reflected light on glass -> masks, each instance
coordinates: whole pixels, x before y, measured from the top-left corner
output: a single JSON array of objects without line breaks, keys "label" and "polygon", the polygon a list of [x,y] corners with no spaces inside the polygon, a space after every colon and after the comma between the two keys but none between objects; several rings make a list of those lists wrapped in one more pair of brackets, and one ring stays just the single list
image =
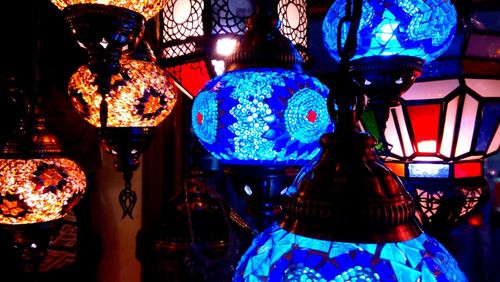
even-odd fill
[{"label": "reflected light on glass", "polygon": [[[121,72],[112,76],[110,92],[106,97],[108,105],[108,113],[107,126],[112,127],[155,127],[170,113],[176,102],[176,93],[170,81],[168,73],[153,63],[137,60],[121,59]],[[95,81],[96,75],[91,73],[87,66],[82,66],[71,77],[68,89],[73,105],[87,121],[96,127],[100,127],[100,104],[102,99]]]},{"label": "reflected light on glass", "polygon": [[231,55],[234,51],[237,43],[237,40],[233,38],[220,38],[222,39],[218,39],[216,45],[216,51],[219,55],[223,56],[227,56]]},{"label": "reflected light on glass", "polygon": [[418,142],[417,147],[418,147],[418,151],[422,153],[435,153],[436,151],[436,141],[434,140],[424,140],[426,141],[422,141]]},{"label": "reflected light on glass", "polygon": [[57,6],[61,10],[68,6],[79,4],[98,4],[115,6],[128,9],[136,12],[142,15],[147,19],[151,18],[155,15],[167,4],[169,0],[51,0],[51,2]]},{"label": "reflected light on glass", "polygon": [[409,173],[409,177],[415,177],[436,178],[449,178],[449,165],[445,164],[420,163],[409,163],[408,166]]},{"label": "reflected light on glass", "polygon": [[211,60],[212,66],[213,64],[214,70],[215,72],[218,76],[223,74],[225,69],[225,64],[223,60],[213,60],[215,59]]},{"label": "reflected light on glass", "polygon": [[59,219],[66,215],[78,201],[84,193],[86,185],[86,179],[84,174],[80,167],[74,162],[68,159],[60,158],[48,158],[44,159],[0,159],[0,224],[23,224],[43,222]]},{"label": "reflected light on glass", "polygon": [[234,281],[263,281],[274,282],[285,281],[333,281],[337,282],[348,281],[419,281],[423,282],[446,281],[467,281],[456,262],[440,243],[423,233],[419,236],[407,241],[395,243],[361,244],[325,241],[306,237],[287,232],[275,224],[255,238],[251,246],[243,256],[236,270]]},{"label": "reflected light on glass", "polygon": [[[444,52],[451,43],[455,30],[457,19],[455,8],[449,0],[438,1],[434,0],[415,0],[401,1],[391,0],[387,1],[373,0],[363,0],[362,14],[358,34],[358,47],[353,59],[374,56],[407,55],[420,58],[428,61],[432,61]],[[337,29],[339,22],[345,15],[346,0],[336,0],[327,13],[323,23],[324,41],[330,55],[338,61],[340,60],[337,45]],[[345,23],[341,31],[341,41],[345,42],[348,30],[348,23]]]},{"label": "reflected light on glass", "polygon": [[318,140],[318,136],[327,131],[330,124],[326,103],[328,89],[316,79],[305,74],[281,69],[244,69],[230,72],[215,78],[204,87],[194,101],[192,112],[192,124],[195,133],[208,151],[223,162],[231,164],[292,164],[305,163],[317,155],[320,150]]}]

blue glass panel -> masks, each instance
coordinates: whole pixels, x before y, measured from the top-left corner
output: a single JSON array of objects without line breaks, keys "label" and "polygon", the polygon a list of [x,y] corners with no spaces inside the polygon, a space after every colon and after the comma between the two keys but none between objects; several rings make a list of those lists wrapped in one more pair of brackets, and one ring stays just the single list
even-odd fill
[{"label": "blue glass panel", "polygon": [[449,175],[449,165],[445,164],[439,164],[419,163],[411,163],[408,165],[409,177],[414,177],[437,178],[447,178]]},{"label": "blue glass panel", "polygon": [[215,78],[202,90],[194,102],[192,112],[192,123],[195,133],[207,150],[224,163],[233,164],[256,164],[260,165],[273,164],[303,164],[315,157],[319,152],[319,138],[323,133],[333,130],[326,104],[326,100],[329,90],[315,78],[299,72],[280,69],[247,69],[230,72]]},{"label": "blue glass panel", "polygon": [[[457,263],[437,241],[424,234],[407,241],[396,243],[370,244],[359,244],[324,241],[290,234],[275,224],[256,238],[251,246],[243,256],[236,270],[233,281],[267,281],[271,282],[290,281],[412,281],[431,282],[444,280],[461,282],[467,280],[458,267]],[[258,267],[252,264],[252,257],[257,257]],[[274,252],[279,252],[282,256],[276,256]],[[297,240],[290,240],[292,235]],[[268,247],[260,248],[263,244]],[[398,253],[393,256],[389,253]],[[267,242],[272,242],[271,246]]]},{"label": "blue glass panel", "polygon": [[[404,55],[418,57],[428,61],[432,61],[444,52],[451,43],[454,35],[457,21],[457,14],[450,0],[364,0],[361,20],[357,38],[358,42],[358,47],[353,59],[372,56]],[[336,0],[328,11],[323,24],[324,41],[327,49],[333,58],[339,61],[339,56],[337,48],[337,29],[340,19],[344,17],[346,0]],[[341,41],[345,42],[348,30],[348,22],[341,29]]]},{"label": "blue glass panel", "polygon": [[500,117],[500,103],[488,103],[484,105],[482,115],[480,129],[478,138],[478,142],[476,146],[476,151],[486,151],[497,129],[497,127]]}]

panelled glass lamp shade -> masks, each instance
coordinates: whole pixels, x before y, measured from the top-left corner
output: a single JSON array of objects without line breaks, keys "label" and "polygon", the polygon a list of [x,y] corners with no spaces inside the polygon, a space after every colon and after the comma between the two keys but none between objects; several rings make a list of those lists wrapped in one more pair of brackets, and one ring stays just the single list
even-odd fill
[{"label": "panelled glass lamp shade", "polygon": [[485,30],[474,18],[468,18],[464,23],[464,29],[458,30],[455,44],[442,57],[428,65],[423,77],[404,95],[400,106],[391,109],[384,133],[374,117],[373,112],[367,112],[363,118],[363,126],[379,139],[379,153],[384,156],[386,164],[394,170],[403,180],[417,203],[418,213],[427,232],[446,233],[466,216],[481,206],[489,196],[484,174],[483,159],[497,153],[500,145],[500,95],[498,91],[500,84],[500,33]]},{"label": "panelled glass lamp shade", "polygon": [[[249,0],[171,0],[162,11],[162,21],[161,25],[162,43],[160,61],[176,79],[179,88],[189,96],[194,97],[207,82],[216,75],[220,75],[225,70],[224,58],[233,52],[237,42],[242,38],[246,28],[245,22],[255,13],[255,1]],[[307,37],[307,29],[306,0],[280,0],[277,7],[279,18],[281,22],[280,29],[283,34],[292,41],[301,53],[306,57]]]},{"label": "panelled glass lamp shade", "polygon": [[36,271],[39,264],[43,258],[50,240],[58,233],[59,220],[67,214],[77,203],[83,195],[86,185],[86,178],[81,168],[73,161],[65,157],[61,147],[54,135],[48,132],[41,117],[33,118],[21,119],[19,128],[15,130],[0,152],[0,232],[3,244],[9,244],[9,249],[3,250],[10,259],[7,265],[14,263],[14,269],[22,265],[25,271]]},{"label": "panelled glass lamp shade", "polygon": [[[291,181],[297,166],[303,165],[318,154],[320,149],[316,137],[328,130],[331,126],[326,105],[328,89],[315,78],[308,75],[301,71],[302,58],[291,42],[278,30],[276,21],[271,12],[268,16],[263,8],[248,21],[249,28],[237,46],[235,52],[226,58],[227,67],[226,72],[208,82],[195,99],[192,108],[192,124],[194,132],[204,147],[216,158],[222,162],[236,189],[249,199],[249,205],[256,204],[256,211],[265,218],[271,218],[279,211],[269,198],[279,197],[281,190]],[[275,2],[262,4],[270,10]]]}]

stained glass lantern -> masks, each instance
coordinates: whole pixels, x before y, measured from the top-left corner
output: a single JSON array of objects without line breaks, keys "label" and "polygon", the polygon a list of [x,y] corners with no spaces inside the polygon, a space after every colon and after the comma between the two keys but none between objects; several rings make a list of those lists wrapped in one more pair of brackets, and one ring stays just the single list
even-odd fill
[{"label": "stained glass lantern", "polygon": [[154,135],[154,127],[161,123],[172,110],[176,101],[176,93],[167,72],[153,63],[124,57],[120,62],[121,66],[119,72],[110,78],[110,89],[104,100],[98,84],[98,76],[92,73],[87,66],[82,66],[72,75],[68,88],[69,95],[74,106],[87,121],[98,128],[99,137],[104,149],[113,156],[116,169],[124,174],[125,188],[120,195],[120,201],[124,214],[132,217],[132,211],[136,201],[136,194],[131,189],[130,183],[133,171],[137,169],[140,163],[140,157]]},{"label": "stained glass lantern", "polygon": [[225,165],[225,173],[231,177],[235,188],[251,201],[255,200],[256,214],[265,214],[264,218],[272,217],[279,209],[270,203],[269,197],[279,197],[280,192],[291,179],[290,174],[286,172],[289,167],[303,165],[319,153],[318,135],[330,129],[330,121],[326,105],[328,89],[315,78],[309,76],[301,71],[302,58],[291,41],[280,32],[277,26],[277,19],[276,1],[259,1],[256,14],[248,21],[248,29],[232,54],[226,58],[226,72],[208,82],[195,99],[192,110],[192,124],[194,132],[208,151]]},{"label": "stained glass lantern", "polygon": [[498,152],[500,144],[500,113],[500,95],[496,92],[500,86],[500,62],[498,52],[500,44],[500,33],[486,30],[474,17],[466,16],[463,21],[465,29],[458,30],[455,44],[443,56],[426,66],[426,70],[420,80],[404,95],[400,106],[391,109],[386,123],[381,127],[373,112],[367,112],[363,118],[363,126],[379,139],[379,153],[384,156],[387,164],[405,181],[407,187],[416,201],[420,218],[428,232],[446,234],[464,217],[481,207],[488,197],[488,189],[484,176],[483,162],[485,158]]},{"label": "stained glass lantern", "polygon": [[14,263],[13,270],[22,266],[23,271],[36,271],[46,252],[49,242],[57,233],[59,229],[59,220],[67,214],[77,203],[84,193],[86,185],[86,178],[81,168],[74,162],[64,156],[62,149],[55,136],[47,131],[42,118],[29,116],[21,121],[20,126],[7,141],[0,153],[0,238],[8,247],[2,246],[2,252],[12,260],[8,263]]},{"label": "stained glass lantern", "polygon": [[[224,58],[233,52],[237,42],[242,38],[246,28],[245,22],[255,13],[255,5],[253,0],[218,0],[209,2],[201,0],[171,0],[163,10],[162,16],[163,21],[161,25],[162,39],[162,47],[160,63],[166,66],[176,79],[184,92],[190,96],[194,97],[208,80],[223,73],[225,67]],[[280,29],[284,35],[290,39],[301,53],[306,57],[307,34],[306,0],[282,0],[276,5],[281,23]]]}]

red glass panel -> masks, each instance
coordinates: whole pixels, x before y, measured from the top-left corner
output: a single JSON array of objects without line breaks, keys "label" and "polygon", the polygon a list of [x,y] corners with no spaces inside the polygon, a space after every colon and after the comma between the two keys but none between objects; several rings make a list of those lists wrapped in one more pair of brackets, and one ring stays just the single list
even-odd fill
[{"label": "red glass panel", "polygon": [[418,152],[423,153],[435,153],[436,151],[438,135],[438,131],[440,116],[440,104],[431,104],[427,105],[409,106],[407,107],[414,135],[415,143]]},{"label": "red glass panel", "polygon": [[454,166],[454,174],[455,178],[456,178],[477,177],[482,176],[482,163],[480,162],[469,162],[465,163],[456,163]]},{"label": "red glass panel", "polygon": [[180,65],[166,68],[186,90],[187,90],[194,98],[207,82],[211,79],[208,73],[206,64],[203,60],[199,60],[201,61],[190,62]]}]

